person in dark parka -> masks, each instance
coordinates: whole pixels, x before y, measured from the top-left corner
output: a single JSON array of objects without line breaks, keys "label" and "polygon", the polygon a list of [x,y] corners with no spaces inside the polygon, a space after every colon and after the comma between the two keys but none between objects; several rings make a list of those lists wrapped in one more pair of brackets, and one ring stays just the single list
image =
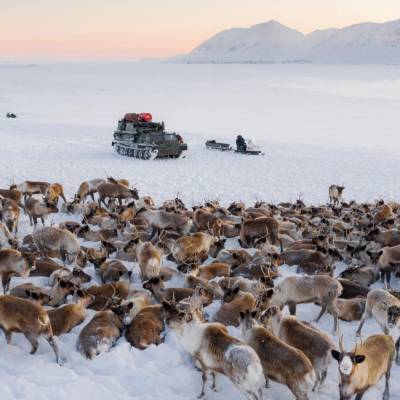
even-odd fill
[{"label": "person in dark parka", "polygon": [[245,151],[247,150],[247,146],[245,141],[243,137],[240,135],[238,135],[236,139],[237,152],[238,151]]}]

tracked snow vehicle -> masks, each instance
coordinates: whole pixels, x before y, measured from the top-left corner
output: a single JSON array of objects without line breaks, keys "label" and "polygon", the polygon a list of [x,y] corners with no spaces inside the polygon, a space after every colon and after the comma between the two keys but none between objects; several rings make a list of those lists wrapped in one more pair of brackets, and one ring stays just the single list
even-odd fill
[{"label": "tracked snow vehicle", "polygon": [[152,114],[146,113],[128,113],[119,121],[117,129],[114,133],[114,138],[112,145],[119,154],[125,156],[147,160],[158,158],[178,158],[183,152],[187,150],[187,144],[183,143],[182,137],[174,132],[169,132],[165,131],[164,123],[152,122]]}]

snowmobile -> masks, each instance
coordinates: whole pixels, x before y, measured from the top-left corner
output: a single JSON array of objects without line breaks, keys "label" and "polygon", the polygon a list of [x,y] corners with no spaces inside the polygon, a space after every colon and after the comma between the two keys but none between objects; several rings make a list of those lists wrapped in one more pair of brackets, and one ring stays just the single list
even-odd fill
[{"label": "snowmobile", "polygon": [[9,113],[9,111],[6,115],[7,118],[17,118],[17,115],[13,113]]},{"label": "snowmobile", "polygon": [[152,121],[152,115],[149,113],[127,113],[118,123],[117,129],[114,133],[114,138],[112,145],[118,154],[125,156],[147,160],[158,158],[177,158],[181,156],[183,152],[187,150],[187,144],[184,143],[181,136],[173,132],[169,132],[165,131],[164,122],[160,123]]},{"label": "snowmobile", "polygon": [[[246,144],[246,150],[237,149],[233,152],[237,153],[251,155],[264,155],[264,152],[252,141],[247,139]],[[233,151],[233,149],[233,147],[229,144],[225,143],[217,142],[214,140],[208,140],[206,143],[206,148],[211,150],[228,151]]]}]

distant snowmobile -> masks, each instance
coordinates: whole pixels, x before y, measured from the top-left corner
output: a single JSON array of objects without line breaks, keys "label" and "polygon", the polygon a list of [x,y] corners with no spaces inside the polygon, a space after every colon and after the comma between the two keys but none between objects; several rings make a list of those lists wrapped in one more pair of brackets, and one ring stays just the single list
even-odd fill
[{"label": "distant snowmobile", "polygon": [[13,113],[9,113],[9,111],[6,115],[7,118],[17,118],[17,115]]},{"label": "distant snowmobile", "polygon": [[[240,134],[236,141],[236,148],[235,153],[238,153],[252,155],[264,155],[264,153],[253,141],[249,140],[246,141]],[[210,140],[206,142],[206,148],[211,150],[228,151],[233,151],[233,147],[227,143],[216,142],[215,140]]]}]

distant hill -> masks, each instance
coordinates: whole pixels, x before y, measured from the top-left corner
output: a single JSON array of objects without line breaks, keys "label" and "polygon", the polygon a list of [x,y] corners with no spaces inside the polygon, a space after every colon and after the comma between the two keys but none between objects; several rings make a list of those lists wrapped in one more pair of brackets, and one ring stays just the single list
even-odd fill
[{"label": "distant hill", "polygon": [[208,39],[188,54],[175,57],[171,61],[194,63],[271,63],[294,62],[332,63],[377,64],[400,63],[400,20],[383,23],[362,23],[339,29],[317,30],[307,35],[283,25],[276,21],[272,20],[268,22],[255,25],[249,28],[235,28],[223,31]]}]

